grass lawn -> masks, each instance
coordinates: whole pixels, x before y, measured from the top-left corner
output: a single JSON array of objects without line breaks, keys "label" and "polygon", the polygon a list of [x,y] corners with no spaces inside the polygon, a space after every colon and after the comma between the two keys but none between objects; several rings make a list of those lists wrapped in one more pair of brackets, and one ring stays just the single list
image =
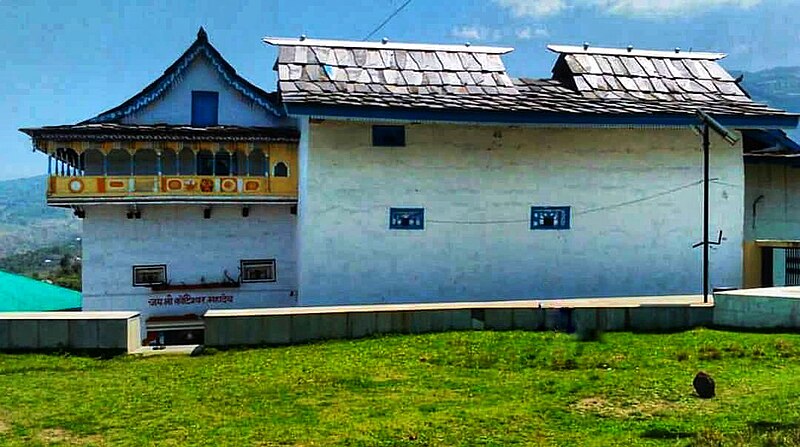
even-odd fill
[{"label": "grass lawn", "polygon": [[[214,352],[198,357],[113,358],[109,360],[53,355],[0,355],[0,445],[357,445],[372,446],[460,445],[657,446],[800,445],[800,335],[745,334],[706,330],[664,335],[606,334],[601,342],[579,342],[564,333],[468,332],[411,336],[391,336],[355,341],[339,341],[292,347]],[[694,397],[691,382],[698,369],[709,373],[716,379],[718,397],[709,401]]]}]

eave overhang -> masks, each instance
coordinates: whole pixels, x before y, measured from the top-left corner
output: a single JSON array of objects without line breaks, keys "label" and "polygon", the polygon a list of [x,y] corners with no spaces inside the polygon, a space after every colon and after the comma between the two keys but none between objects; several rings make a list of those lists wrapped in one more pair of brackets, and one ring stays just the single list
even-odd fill
[{"label": "eave overhang", "polygon": [[292,127],[257,127],[223,126],[198,127],[175,125],[126,125],[111,123],[102,124],[85,124],[18,129],[35,140],[62,141],[90,141],[94,142],[109,141],[190,141],[229,142],[243,141],[264,142],[299,142],[299,131]]},{"label": "eave overhang", "polygon": [[[678,128],[693,127],[700,123],[694,114],[579,114],[543,112],[505,111],[487,111],[456,109],[422,109],[356,106],[335,106],[304,103],[284,103],[288,115],[292,117],[306,117],[314,119],[327,119],[365,121],[426,122],[485,125],[512,125],[538,127],[565,127],[644,128]],[[791,114],[737,115],[711,115],[722,125],[738,129],[795,129],[800,121],[800,116]]]}]

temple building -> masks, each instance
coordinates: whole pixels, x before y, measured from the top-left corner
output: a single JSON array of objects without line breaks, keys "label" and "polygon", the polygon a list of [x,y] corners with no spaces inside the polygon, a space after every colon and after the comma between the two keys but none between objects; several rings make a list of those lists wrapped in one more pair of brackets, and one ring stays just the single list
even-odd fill
[{"label": "temple building", "polygon": [[267,93],[240,77],[209,42],[202,28],[196,41],[162,76],[125,103],[76,125],[22,129],[49,159],[48,204],[71,208],[83,220],[84,310],[139,310],[147,320],[145,332],[168,343],[202,338],[202,314],[208,308],[233,308],[685,294],[701,291],[701,250],[692,247],[701,239],[703,154],[696,112],[702,110],[741,137],[735,145],[711,136],[711,230],[721,238],[710,256],[712,285],[738,287],[743,283],[745,148],[755,133],[797,127],[798,116],[753,101],[719,63],[725,54],[551,45],[556,60],[550,79],[510,77],[502,59],[512,48],[473,46],[271,38],[264,41],[278,48],[276,93]]},{"label": "temple building", "polygon": [[[120,105],[78,124],[22,130],[32,137],[34,146],[49,156],[48,205],[72,208],[83,221],[83,310],[141,310],[151,336],[165,327],[196,341],[202,336],[201,314],[211,306],[255,307],[296,305],[297,301],[295,236],[298,174],[297,161],[298,132],[291,119],[287,118],[276,97],[243,79],[209,42],[202,28],[195,41],[158,79]],[[170,342],[173,332],[167,332],[165,341]]]}]

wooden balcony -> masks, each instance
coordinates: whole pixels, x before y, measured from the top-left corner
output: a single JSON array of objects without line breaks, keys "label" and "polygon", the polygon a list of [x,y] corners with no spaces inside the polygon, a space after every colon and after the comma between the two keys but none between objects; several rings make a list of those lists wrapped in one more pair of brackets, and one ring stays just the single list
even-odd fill
[{"label": "wooden balcony", "polygon": [[290,177],[222,176],[192,175],[137,175],[135,176],[50,176],[48,180],[47,195],[48,203],[52,205],[72,205],[96,203],[198,202],[265,203],[295,203],[297,199],[297,179],[294,175]]},{"label": "wooden balcony", "polygon": [[21,129],[31,137],[34,148],[48,155],[48,169],[47,200],[50,205],[70,207],[94,203],[154,203],[187,202],[204,203],[221,202],[244,203],[297,203],[298,177],[297,148],[299,133],[292,127],[245,127],[229,125],[198,127],[183,125],[130,125],[114,123],[85,123],[74,125]]}]

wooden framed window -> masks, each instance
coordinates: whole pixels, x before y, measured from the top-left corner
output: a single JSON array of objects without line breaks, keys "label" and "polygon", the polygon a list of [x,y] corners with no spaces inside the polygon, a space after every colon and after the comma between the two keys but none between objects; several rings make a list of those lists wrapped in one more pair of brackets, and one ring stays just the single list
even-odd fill
[{"label": "wooden framed window", "polygon": [[267,282],[276,282],[276,263],[275,259],[261,259],[259,260],[241,260],[241,283]]},{"label": "wooden framed window", "polygon": [[288,167],[285,162],[279,161],[281,162],[276,163],[273,170],[273,176],[276,177],[289,177],[289,171]]},{"label": "wooden framed window", "polygon": [[159,265],[143,265],[133,266],[133,287],[148,287],[152,286],[163,285],[167,283],[167,267],[164,263]]},{"label": "wooden framed window", "polygon": [[405,127],[398,125],[374,125],[372,128],[372,145],[375,147],[402,147],[406,146],[406,142]]},{"label": "wooden framed window", "polygon": [[218,125],[218,117],[219,93],[212,91],[192,91],[192,117],[191,122],[193,127],[199,127],[214,126]]},{"label": "wooden framed window", "polygon": [[390,229],[401,230],[424,230],[424,208],[390,208],[389,219],[390,219],[389,226]]}]

